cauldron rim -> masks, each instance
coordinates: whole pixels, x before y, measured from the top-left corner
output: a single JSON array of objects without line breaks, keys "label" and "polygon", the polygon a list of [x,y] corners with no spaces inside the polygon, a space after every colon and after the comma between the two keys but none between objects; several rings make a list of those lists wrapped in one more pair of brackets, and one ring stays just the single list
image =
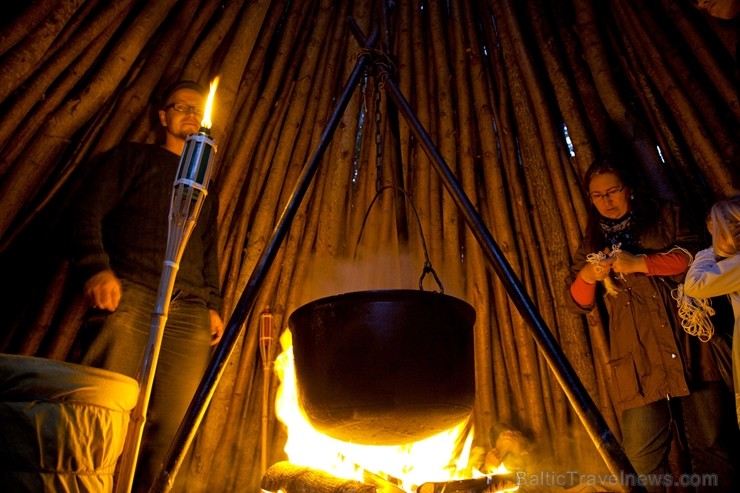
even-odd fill
[{"label": "cauldron rim", "polygon": [[289,316],[289,320],[303,312],[313,310],[320,306],[362,302],[363,303],[413,301],[422,301],[426,302],[435,301],[435,297],[451,304],[457,304],[459,309],[470,319],[471,325],[475,322],[476,316],[475,310],[471,304],[464,300],[450,295],[434,291],[428,291],[413,289],[379,289],[376,290],[351,291],[319,298],[304,304],[295,309]]}]

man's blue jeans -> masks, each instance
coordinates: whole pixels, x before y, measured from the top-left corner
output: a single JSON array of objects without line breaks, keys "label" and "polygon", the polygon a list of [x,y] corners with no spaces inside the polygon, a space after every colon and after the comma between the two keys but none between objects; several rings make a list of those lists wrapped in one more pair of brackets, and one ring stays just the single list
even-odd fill
[{"label": "man's blue jeans", "polygon": [[[146,492],[154,479],[205,370],[211,354],[210,317],[205,301],[198,297],[175,291],[170,304],[150,400],[135,480],[134,491],[139,486]],[[96,311],[89,314],[85,330],[92,341],[83,354],[82,364],[105,369],[130,376],[135,378],[141,363],[148,339],[157,294],[156,290],[122,279],[122,296],[118,309],[112,313]]]}]

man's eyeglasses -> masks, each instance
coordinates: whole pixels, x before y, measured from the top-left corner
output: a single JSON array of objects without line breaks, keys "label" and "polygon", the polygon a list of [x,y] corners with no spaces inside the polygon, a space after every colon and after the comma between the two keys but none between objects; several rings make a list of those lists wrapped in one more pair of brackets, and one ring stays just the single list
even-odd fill
[{"label": "man's eyeglasses", "polygon": [[200,107],[196,107],[189,105],[185,103],[170,103],[164,107],[165,110],[172,109],[178,112],[183,113],[192,113],[199,117],[203,116],[203,111]]},{"label": "man's eyeglasses", "polygon": [[592,192],[589,194],[592,201],[596,201],[607,200],[612,196],[622,191],[625,187],[625,184],[620,187],[613,187],[609,189],[604,193]]}]

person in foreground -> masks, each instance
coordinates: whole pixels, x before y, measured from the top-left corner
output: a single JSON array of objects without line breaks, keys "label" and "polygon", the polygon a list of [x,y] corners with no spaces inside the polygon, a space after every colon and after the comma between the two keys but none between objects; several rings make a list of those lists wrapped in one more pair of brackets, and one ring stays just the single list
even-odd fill
[{"label": "person in foreground", "polygon": [[[120,373],[135,378],[146,347],[167,245],[169,208],[176,173],[187,136],[199,130],[206,95],[204,89],[194,82],[182,81],[167,92],[157,114],[165,135],[163,145],[128,143],[119,145],[100,157],[87,177],[71,213],[69,252],[73,272],[80,280],[89,311],[77,342],[81,349],[79,363]],[[209,193],[181,260],[177,273],[150,400],[134,482],[134,491],[148,491],[207,366],[213,346],[220,340],[224,325],[219,315],[222,305],[219,287],[216,223],[217,203],[214,194]]]},{"label": "person in foreground", "polygon": [[[734,463],[721,431],[722,415],[720,376],[709,350],[681,329],[671,293],[685,273],[698,240],[685,225],[678,207],[667,203],[662,204],[642,194],[628,181],[629,176],[616,159],[606,158],[594,163],[585,174],[585,188],[591,202],[587,228],[582,244],[575,254],[569,291],[573,309],[578,313],[587,313],[594,307],[598,296],[602,298],[608,314],[610,353],[608,371],[612,401],[617,409],[625,453],[648,491],[663,491],[678,478],[672,477],[668,459],[671,447],[687,448],[679,455],[690,460],[680,468],[704,479],[708,487],[698,486],[696,491],[734,491]],[[636,478],[622,478],[634,482]]]},{"label": "person in foreground", "polygon": [[696,298],[708,298],[729,295],[734,313],[734,323],[732,351],[732,370],[734,387],[736,416],[740,427],[740,194],[729,199],[718,201],[711,208],[707,221],[707,227],[712,237],[712,246],[698,252],[687,273],[684,283],[684,294]]}]

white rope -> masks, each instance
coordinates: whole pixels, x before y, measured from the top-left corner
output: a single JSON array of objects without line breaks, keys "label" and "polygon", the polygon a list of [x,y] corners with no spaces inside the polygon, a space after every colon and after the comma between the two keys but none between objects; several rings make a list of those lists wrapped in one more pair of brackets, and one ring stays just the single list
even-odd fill
[{"label": "white rope", "polygon": [[679,284],[678,287],[671,291],[671,295],[677,302],[678,312],[683,330],[690,335],[696,336],[703,342],[708,342],[713,336],[714,332],[714,328],[710,317],[716,313],[711,304],[711,299],[699,299],[686,295],[683,290],[683,284]]},{"label": "white rope", "polygon": [[[587,254],[586,259],[590,264],[594,265],[595,272],[599,273],[603,272],[603,268],[601,265],[601,261],[612,258],[617,254],[621,252],[621,242],[613,245],[611,251],[607,254],[602,251],[600,252]],[[603,282],[605,289],[608,295],[615,296],[618,292],[618,291],[613,281],[609,276],[600,281]],[[619,273],[618,279],[624,280],[623,273]]]},{"label": "white rope", "polygon": [[[690,335],[696,336],[703,342],[707,342],[714,336],[714,328],[710,317],[717,313],[712,307],[710,298],[705,299],[695,298],[685,294],[683,289],[684,285],[681,283],[671,291],[671,295],[677,303],[678,312],[683,330]],[[690,252],[683,248],[679,247],[675,247],[665,253],[670,253],[677,249],[685,253],[689,258],[689,266],[693,263],[694,257]]]},{"label": "white rope", "polygon": [[689,257],[688,264],[689,266],[693,263],[694,259],[694,257],[689,251],[682,247],[678,246],[673,246],[671,249],[666,252],[661,252],[658,254],[662,255],[666,255],[671,253],[677,250],[682,252]]}]

